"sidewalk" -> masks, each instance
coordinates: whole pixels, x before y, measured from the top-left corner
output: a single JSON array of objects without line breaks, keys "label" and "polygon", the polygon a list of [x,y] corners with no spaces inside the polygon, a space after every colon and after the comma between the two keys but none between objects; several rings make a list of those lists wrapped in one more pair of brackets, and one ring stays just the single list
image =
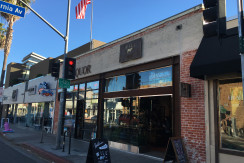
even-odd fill
[{"label": "sidewalk", "polygon": [[[10,128],[15,131],[12,133],[2,133],[2,129],[0,129],[1,135],[7,140],[15,144],[23,147],[28,149],[51,162],[60,163],[85,163],[87,155],[88,150],[89,142],[84,141],[76,139],[71,138],[71,145],[70,154],[68,154],[68,149],[69,143],[68,137],[66,137],[65,152],[62,152],[62,149],[57,150],[55,149],[56,137],[55,135],[46,133],[43,134],[43,143],[40,143],[41,139],[41,130],[37,130],[33,128],[24,127],[17,124],[10,124]],[[153,157],[139,154],[131,153],[123,151],[110,147],[110,154],[112,163],[138,163],[162,163],[163,159]]]}]

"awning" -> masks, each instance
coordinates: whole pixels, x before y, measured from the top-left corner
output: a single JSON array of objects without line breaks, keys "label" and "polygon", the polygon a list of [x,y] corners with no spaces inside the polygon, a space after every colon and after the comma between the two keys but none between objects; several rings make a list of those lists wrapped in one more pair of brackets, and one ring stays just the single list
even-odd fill
[{"label": "awning", "polygon": [[195,57],[190,67],[190,76],[195,78],[204,79],[204,76],[226,74],[228,73],[241,72],[241,57],[239,51],[239,47],[238,30],[237,28],[233,28],[228,30],[227,29],[227,34],[224,38],[219,38],[216,36],[208,38],[203,38],[195,56]]}]

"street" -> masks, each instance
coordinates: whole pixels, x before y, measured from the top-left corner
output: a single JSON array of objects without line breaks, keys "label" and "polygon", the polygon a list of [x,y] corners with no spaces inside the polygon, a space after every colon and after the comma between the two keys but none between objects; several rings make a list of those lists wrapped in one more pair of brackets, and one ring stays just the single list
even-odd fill
[{"label": "street", "polygon": [[20,147],[14,145],[5,140],[1,137],[0,138],[0,162],[3,163],[17,163],[15,162],[24,163],[46,163],[49,161],[44,160],[36,155],[35,155],[29,151],[26,150]]}]

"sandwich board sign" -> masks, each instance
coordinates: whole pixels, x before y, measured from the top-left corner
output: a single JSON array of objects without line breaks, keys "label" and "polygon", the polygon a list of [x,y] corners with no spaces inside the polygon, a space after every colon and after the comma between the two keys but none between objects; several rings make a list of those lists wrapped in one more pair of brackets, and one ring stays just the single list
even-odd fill
[{"label": "sandwich board sign", "polygon": [[10,14],[21,17],[24,17],[25,13],[25,8],[15,5],[14,5],[10,3],[5,2],[0,0],[0,12],[4,12]]}]

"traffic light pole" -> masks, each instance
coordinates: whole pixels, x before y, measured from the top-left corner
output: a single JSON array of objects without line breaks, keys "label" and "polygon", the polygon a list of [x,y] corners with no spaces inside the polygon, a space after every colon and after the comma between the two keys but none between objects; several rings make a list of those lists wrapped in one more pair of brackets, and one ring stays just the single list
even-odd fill
[{"label": "traffic light pole", "polygon": [[[69,32],[70,16],[70,10],[71,0],[68,0],[67,20],[66,25],[66,36],[65,36],[62,34],[48,22],[42,17],[34,10],[27,4],[21,0],[19,1],[21,2],[28,8],[36,15],[42,20],[57,33],[65,40],[64,60],[63,64],[64,62],[65,64],[66,57],[67,59],[68,47]],[[60,97],[59,111],[58,118],[58,128],[56,136],[56,149],[57,149],[61,148],[60,143],[61,145],[61,134],[62,130],[63,114],[65,106],[65,101],[67,88],[63,88]],[[65,78],[64,71],[65,73],[65,65],[64,63],[63,65],[62,78]]]},{"label": "traffic light pole", "polygon": [[[66,93],[67,89],[66,88],[62,88],[62,91],[60,97],[59,109],[58,120],[58,128],[56,136],[56,149],[57,149],[61,148],[60,143],[61,145],[61,134],[62,130],[63,114],[64,110],[66,101]],[[63,68],[62,74],[62,78],[65,79],[65,64],[64,64],[67,57],[68,50],[68,46],[69,30],[70,14],[70,10],[71,0],[68,0],[68,7],[67,16],[66,33],[65,43],[64,60],[63,65],[62,70]]]},{"label": "traffic light pole", "polygon": [[239,45],[240,43],[239,49],[240,47],[241,62],[242,78],[243,94],[243,98],[244,96],[244,46],[243,31],[243,0],[237,0],[238,8],[238,25],[239,41]]}]

